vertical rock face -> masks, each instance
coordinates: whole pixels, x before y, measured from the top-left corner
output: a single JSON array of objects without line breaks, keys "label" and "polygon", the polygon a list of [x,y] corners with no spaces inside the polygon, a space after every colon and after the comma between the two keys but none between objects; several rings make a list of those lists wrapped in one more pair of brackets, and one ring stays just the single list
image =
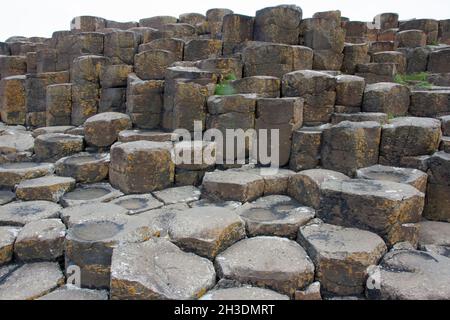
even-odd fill
[{"label": "vertical rock face", "polygon": [[429,180],[425,210],[424,215],[427,219],[432,220],[443,221],[450,222],[449,197],[448,197],[450,190],[449,175],[450,157],[448,153],[442,152],[438,152],[428,159],[428,164],[429,168],[428,172],[429,176]]},{"label": "vertical rock face", "polygon": [[15,125],[24,125],[26,121],[27,106],[26,105],[26,76],[14,76],[10,77],[3,77],[0,81],[0,108],[1,118],[6,124]]},{"label": "vertical rock face", "polygon": [[225,55],[229,55],[234,53],[234,49],[243,42],[253,40],[254,24],[254,19],[253,17],[236,14],[229,14],[223,17],[223,40],[224,44],[223,51]]}]

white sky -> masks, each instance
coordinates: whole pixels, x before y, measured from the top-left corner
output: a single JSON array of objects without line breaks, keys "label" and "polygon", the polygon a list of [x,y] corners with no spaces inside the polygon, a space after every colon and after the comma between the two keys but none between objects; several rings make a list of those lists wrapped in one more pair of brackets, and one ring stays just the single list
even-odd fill
[{"label": "white sky", "polygon": [[400,14],[400,19],[423,18],[450,19],[450,0],[444,0],[307,0],[298,1],[256,0],[158,0],[154,1],[148,0],[8,0],[1,2],[0,17],[0,42],[13,35],[30,36],[41,36],[50,37],[53,31],[69,29],[71,18],[80,15],[92,15],[118,21],[137,21],[142,18],[158,15],[168,15],[177,16],[182,13],[191,12],[205,13],[207,9],[225,7],[239,13],[253,16],[258,9],[279,4],[296,4],[303,8],[304,17],[310,17],[315,12],[340,9],[343,15],[354,20],[370,21],[377,13],[388,12],[395,12]]}]

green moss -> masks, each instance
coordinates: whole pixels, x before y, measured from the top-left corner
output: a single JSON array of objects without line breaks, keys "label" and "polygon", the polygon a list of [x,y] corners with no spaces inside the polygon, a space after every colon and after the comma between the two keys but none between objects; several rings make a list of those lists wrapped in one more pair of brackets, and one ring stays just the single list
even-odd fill
[{"label": "green moss", "polygon": [[235,91],[233,87],[230,83],[230,82],[235,80],[237,79],[235,75],[234,74],[230,74],[223,78],[216,86],[215,91],[215,95],[220,95],[222,96],[227,95],[231,95],[235,94]]},{"label": "green moss", "polygon": [[395,82],[404,85],[412,85],[416,87],[423,88],[429,88],[433,85],[432,84],[428,82],[428,78],[429,74],[425,72],[421,72],[419,73],[407,74],[403,75],[401,74],[397,74],[395,78]]}]

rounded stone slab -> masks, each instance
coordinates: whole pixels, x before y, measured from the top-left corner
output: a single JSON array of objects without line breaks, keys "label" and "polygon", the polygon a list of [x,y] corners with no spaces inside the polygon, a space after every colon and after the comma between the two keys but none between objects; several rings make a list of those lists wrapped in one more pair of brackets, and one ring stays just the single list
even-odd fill
[{"label": "rounded stone slab", "polygon": [[7,190],[0,190],[0,206],[7,204],[11,202],[15,199],[15,193],[11,191]]},{"label": "rounded stone slab", "polygon": [[161,142],[172,142],[177,135],[174,136],[174,133],[158,131],[136,130],[125,130],[120,132],[118,138],[119,142],[127,143],[128,142],[142,141],[142,140],[146,141]]},{"label": "rounded stone slab", "polygon": [[138,244],[130,244],[116,248],[113,253],[111,271],[111,299],[118,300],[155,300],[159,299],[186,300],[199,298],[215,285],[216,275],[213,264],[209,260],[197,256],[191,253],[185,253],[176,246],[165,239],[152,239],[146,242]]},{"label": "rounded stone slab", "polygon": [[44,161],[55,162],[64,157],[83,151],[84,145],[84,141],[82,136],[73,135],[65,134],[46,134],[38,136],[35,140],[35,144],[34,149],[37,161]]},{"label": "rounded stone slab", "polygon": [[211,291],[202,297],[200,300],[214,300],[218,301],[235,300],[243,301],[262,300],[289,300],[288,296],[280,294],[274,291],[266,289],[255,287],[246,286],[244,287],[220,289]]},{"label": "rounded stone slab", "polygon": [[17,198],[25,201],[42,200],[48,201],[59,202],[60,198],[66,193],[74,189],[76,181],[72,178],[53,176],[46,176],[44,177],[22,181],[16,188],[16,194]]},{"label": "rounded stone slab", "polygon": [[0,227],[0,266],[10,262],[12,260],[13,254],[13,246],[20,229],[11,227]]},{"label": "rounded stone slab", "polygon": [[54,170],[54,165],[49,163],[20,162],[18,163],[6,163],[0,165],[0,186],[3,186],[12,188],[24,180],[37,178],[52,174],[53,174]]},{"label": "rounded stone slab", "polygon": [[62,256],[64,249],[64,243],[66,232],[66,228],[60,219],[47,219],[27,223],[20,231],[14,245],[14,252],[17,259],[24,262],[31,261],[53,261]]},{"label": "rounded stone slab", "polygon": [[22,131],[10,130],[6,130],[0,133],[0,154],[8,154],[24,152],[32,151],[34,146],[35,139],[29,133]]},{"label": "rounded stone slab", "polygon": [[398,251],[392,251],[385,256],[379,267],[371,268],[369,275],[369,280],[375,281],[375,285],[366,289],[366,296],[371,299],[408,300],[446,300],[450,299],[450,258],[429,252],[410,250],[400,250]]},{"label": "rounded stone slab", "polygon": [[183,250],[193,252],[201,256],[213,259],[221,252],[246,236],[245,231],[245,225],[238,215],[229,209],[217,207],[205,207],[201,208],[194,208],[175,213],[175,214],[170,222],[168,231],[170,239]]},{"label": "rounded stone slab", "polygon": [[364,168],[357,170],[357,178],[362,179],[377,180],[381,180],[394,182],[408,184],[414,187],[425,194],[426,191],[428,176],[427,174],[419,170],[415,169],[402,168],[385,166],[379,165],[375,165],[370,167]]},{"label": "rounded stone slab", "polygon": [[242,172],[235,172],[228,170],[230,171],[218,171],[206,173],[204,179],[203,178],[202,192],[206,197],[209,197],[215,200],[230,201],[248,202],[256,199],[263,195],[265,185],[263,177],[252,173]]},{"label": "rounded stone slab", "polygon": [[240,241],[232,246],[216,258],[215,263],[218,274],[222,278],[235,280],[242,283],[254,285],[260,287],[268,288],[292,297],[297,289],[305,287],[313,281],[314,277],[314,265],[304,250],[298,243],[284,238],[272,237],[257,237]]},{"label": "rounded stone slab", "polygon": [[245,222],[248,235],[252,237],[261,236],[273,236],[286,237],[295,240],[300,226],[304,225],[315,217],[315,210],[311,208],[301,206],[298,202],[291,198],[286,196],[275,196],[277,195],[260,198],[254,202],[245,205],[235,210]]},{"label": "rounded stone slab", "polygon": [[169,205],[179,203],[190,203],[199,200],[201,195],[201,191],[197,188],[193,186],[185,186],[183,187],[179,187],[167,189],[160,191],[154,192],[153,194],[158,200],[162,202],[166,205]]},{"label": "rounded stone slab", "polygon": [[300,228],[298,236],[298,241],[307,251],[314,263],[316,268],[316,280],[320,282],[324,291],[334,294],[343,295],[347,295],[360,294],[364,292],[365,282],[367,274],[365,269],[372,265],[376,265],[385,253],[387,249],[383,240],[377,235],[370,232],[352,228],[346,228],[338,226],[320,223],[313,223]]},{"label": "rounded stone slab", "polygon": [[349,227],[358,228],[374,232],[379,235],[386,241],[389,246],[406,240],[404,225],[419,222],[421,219],[424,203],[424,194],[412,186],[388,181],[357,179],[352,180],[328,181],[324,182],[321,186],[321,194],[320,209],[318,212],[318,217],[328,223]]},{"label": "rounded stone slab", "polygon": [[349,180],[349,177],[339,172],[323,169],[313,169],[300,172],[290,178],[288,185],[288,195],[294,198],[301,203],[312,208],[319,209],[320,205],[320,192],[322,183],[329,180]]},{"label": "rounded stone slab", "polygon": [[129,116],[125,114],[114,112],[107,112],[105,113],[98,114],[90,118],[86,121],[84,125],[85,137],[87,143],[99,147],[106,147],[110,146],[117,141],[119,133],[124,130],[131,129],[133,125]]},{"label": "rounded stone slab", "polygon": [[55,165],[56,174],[60,176],[70,177],[74,178],[77,182],[84,183],[93,183],[102,181],[108,178],[110,158],[109,153],[80,153],[78,154],[63,158],[57,161]]},{"label": "rounded stone slab", "polygon": [[40,128],[34,130],[32,134],[35,138],[41,135],[46,134],[56,133],[60,133],[64,134],[71,130],[75,128],[74,126],[52,126],[48,127],[44,127]]},{"label": "rounded stone slab", "polygon": [[60,214],[63,221],[69,228],[74,225],[79,224],[90,221],[98,221],[105,220],[110,221],[116,219],[122,221],[127,218],[128,210],[120,206],[114,204],[108,203],[89,203],[66,208],[61,210]]},{"label": "rounded stone slab", "polygon": [[48,293],[64,283],[64,276],[59,267],[58,263],[49,262],[26,264],[17,269],[5,278],[0,285],[0,300],[31,300],[36,299]]},{"label": "rounded stone slab", "polygon": [[124,195],[118,190],[114,189],[109,183],[95,183],[97,184],[84,185],[80,185],[72,191],[67,193],[61,198],[60,202],[63,207],[67,207],[79,205],[94,202],[109,202],[114,199]]},{"label": "rounded stone slab", "polygon": [[0,225],[15,226],[23,226],[27,223],[40,220],[45,219],[57,218],[62,207],[52,202],[44,201],[30,201],[28,202],[16,202],[10,203],[0,207]]},{"label": "rounded stone slab", "polygon": [[150,194],[145,195],[134,195],[124,196],[111,201],[112,204],[115,204],[124,208],[127,210],[129,215],[136,215],[148,211],[156,209],[163,207],[164,204],[158,200]]},{"label": "rounded stone slab", "polygon": [[108,295],[107,291],[100,290],[96,290],[82,289],[72,285],[67,285],[41,297],[36,300],[41,300],[64,301],[74,301],[78,300],[83,301],[106,300],[108,300]]}]

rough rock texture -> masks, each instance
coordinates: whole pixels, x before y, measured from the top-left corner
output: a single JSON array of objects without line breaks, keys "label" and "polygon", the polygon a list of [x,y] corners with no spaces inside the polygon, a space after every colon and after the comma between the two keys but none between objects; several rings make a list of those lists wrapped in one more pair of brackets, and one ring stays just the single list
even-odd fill
[{"label": "rough rock texture", "polygon": [[48,201],[59,202],[60,198],[66,193],[74,189],[76,183],[74,179],[65,177],[49,176],[28,180],[22,181],[16,188],[16,194],[17,198],[25,201],[42,200]]},{"label": "rough rock texture", "polygon": [[59,215],[60,206],[54,203],[46,201],[29,201],[27,202],[14,202],[4,205],[0,207],[0,225],[15,226],[22,226],[30,222],[36,221],[44,219],[57,218]]},{"label": "rough rock texture", "polygon": [[257,287],[243,286],[243,287],[216,289],[209,292],[203,296],[200,300],[219,300],[217,301],[236,300],[242,301],[261,300],[289,300],[288,296],[280,294],[274,291]]},{"label": "rough rock texture", "polygon": [[92,117],[87,120],[84,125],[85,138],[87,143],[94,146],[99,147],[106,147],[110,146],[117,141],[119,132],[124,130],[131,129],[132,125],[130,117],[124,114],[116,113],[110,112],[112,113],[102,113],[98,115]]},{"label": "rough rock texture", "polygon": [[123,195],[121,192],[111,187],[111,185],[107,183],[94,183],[96,184],[83,185],[79,185],[72,191],[67,193],[62,197],[60,201],[62,206],[66,207],[79,205],[92,202],[108,202]]},{"label": "rough rock texture", "polygon": [[14,244],[17,236],[20,230],[19,228],[9,227],[0,227],[0,266],[4,265],[8,263],[12,260]]},{"label": "rough rock texture", "polygon": [[52,174],[54,171],[54,165],[47,163],[39,163],[25,162],[23,163],[9,163],[0,165],[0,186],[5,187],[12,188],[24,180],[33,179]]},{"label": "rough rock texture", "polygon": [[449,176],[450,154],[443,152],[437,152],[427,160],[429,179],[426,196],[426,203],[424,213],[424,215],[427,219],[450,222],[450,212],[449,201],[450,189]]},{"label": "rough rock texture", "polygon": [[296,289],[303,288],[312,282],[314,277],[314,266],[310,259],[302,247],[293,241],[284,238],[272,237],[257,237],[240,241],[228,249],[216,258],[215,264],[219,275],[222,278],[235,280],[243,283],[271,289],[290,296],[294,295]]},{"label": "rough rock texture", "polygon": [[156,209],[163,207],[164,204],[158,200],[150,194],[145,195],[134,195],[124,196],[111,201],[111,203],[122,207],[127,210],[129,215],[133,215]]},{"label": "rough rock texture", "polygon": [[371,84],[366,86],[364,93],[364,100],[362,106],[362,111],[367,112],[378,112],[385,113],[391,116],[404,116],[408,113],[408,109],[410,104],[410,92],[408,87],[394,83],[386,83],[382,82],[382,83]]},{"label": "rough rock texture", "polygon": [[55,164],[55,171],[58,176],[71,177],[80,183],[93,183],[102,181],[108,178],[110,158],[109,153],[80,153],[58,160]]},{"label": "rough rock texture", "polygon": [[164,239],[153,239],[140,244],[129,244],[115,249],[113,253],[111,271],[111,299],[149,300],[164,300],[168,299],[185,300],[199,298],[215,285],[216,273],[212,263],[206,259],[190,253],[185,253],[173,244]]},{"label": "rough rock texture", "polygon": [[38,136],[35,140],[34,150],[36,157],[39,161],[46,161],[55,162],[64,157],[83,151],[84,146],[83,137],[74,135],[62,134],[46,134]]},{"label": "rough rock texture", "polygon": [[108,300],[108,293],[105,291],[82,289],[72,285],[67,285],[51,292],[41,297],[36,300],[61,301],[87,301],[104,300]]}]

